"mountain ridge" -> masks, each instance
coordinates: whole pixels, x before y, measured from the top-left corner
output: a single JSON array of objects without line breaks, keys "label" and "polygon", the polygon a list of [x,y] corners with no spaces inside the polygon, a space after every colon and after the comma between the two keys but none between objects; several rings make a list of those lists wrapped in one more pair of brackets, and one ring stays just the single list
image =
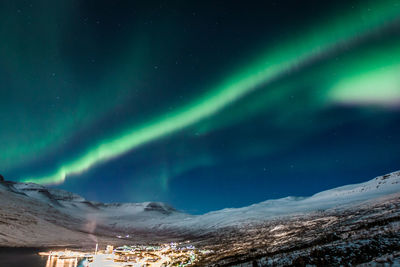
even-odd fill
[{"label": "mountain ridge", "polygon": [[67,245],[74,242],[91,244],[97,240],[102,240],[112,243],[120,243],[135,240],[135,242],[163,240],[172,238],[183,239],[192,236],[209,234],[223,229],[244,227],[248,225],[257,224],[287,216],[296,216],[329,209],[351,206],[355,206],[361,203],[400,192],[400,170],[373,179],[363,183],[343,186],[323,191],[308,197],[289,197],[265,201],[241,208],[228,208],[199,215],[190,215],[177,210],[167,204],[159,202],[127,203],[102,203],[89,201],[79,195],[59,189],[46,188],[42,185],[4,181],[0,183],[0,246],[36,246]]}]

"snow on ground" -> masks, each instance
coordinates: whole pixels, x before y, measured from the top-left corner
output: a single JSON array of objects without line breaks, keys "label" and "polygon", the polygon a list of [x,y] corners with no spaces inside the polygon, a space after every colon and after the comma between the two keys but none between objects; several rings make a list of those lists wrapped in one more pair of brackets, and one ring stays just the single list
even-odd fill
[{"label": "snow on ground", "polygon": [[35,246],[39,243],[44,246],[56,244],[55,240],[65,244],[73,244],[78,240],[85,240],[87,235],[66,228],[51,221],[70,221],[75,224],[73,219],[66,216],[59,212],[52,206],[21,194],[11,193],[3,186],[0,190],[0,246]]},{"label": "snow on ground", "polygon": [[256,222],[261,220],[271,219],[282,216],[328,209],[348,205],[354,205],[361,202],[400,192],[400,171],[377,177],[369,181],[358,184],[344,186],[320,192],[310,197],[289,197],[266,201],[246,207],[233,209],[225,209],[218,211],[208,213],[200,216],[194,217],[190,221],[185,221],[178,223],[182,226],[198,227],[201,226],[205,228],[214,227],[224,227],[237,225],[243,223]]},{"label": "snow on ground", "polygon": [[0,246],[31,246],[37,243],[42,244],[68,244],[76,240],[87,240],[92,238],[92,234],[115,237],[115,233],[124,233],[135,230],[146,231],[173,231],[182,233],[194,231],[215,231],[220,228],[260,222],[280,217],[340,207],[348,205],[356,205],[362,202],[400,192],[400,171],[381,176],[364,183],[344,186],[318,193],[310,197],[289,197],[266,201],[243,208],[230,208],[195,216],[180,212],[166,204],[157,202],[133,203],[98,203],[88,201],[78,195],[66,191],[55,189],[49,189],[40,185],[29,183],[20,183],[6,182],[0,183]]}]

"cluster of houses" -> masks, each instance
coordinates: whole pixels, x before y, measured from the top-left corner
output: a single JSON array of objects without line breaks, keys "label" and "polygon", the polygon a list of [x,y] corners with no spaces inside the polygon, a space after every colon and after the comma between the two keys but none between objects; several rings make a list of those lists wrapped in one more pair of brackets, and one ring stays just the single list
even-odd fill
[{"label": "cluster of houses", "polygon": [[48,256],[48,266],[57,266],[58,261],[63,262],[68,261],[69,265],[68,266],[102,267],[107,266],[119,267],[126,266],[152,266],[156,267],[171,266],[188,266],[195,265],[199,258],[199,253],[203,253],[188,243],[169,243],[171,244],[155,245],[143,245],[123,246],[115,248],[108,244],[105,250],[98,250],[98,246],[97,244],[94,253],[80,252],[69,251],[71,250],[45,252],[39,253],[42,256]]}]

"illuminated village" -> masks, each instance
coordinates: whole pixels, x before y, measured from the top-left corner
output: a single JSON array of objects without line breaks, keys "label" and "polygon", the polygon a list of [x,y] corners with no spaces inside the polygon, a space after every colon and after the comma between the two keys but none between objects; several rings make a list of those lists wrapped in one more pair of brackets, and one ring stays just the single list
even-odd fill
[{"label": "illuminated village", "polygon": [[98,244],[94,252],[83,252],[67,250],[59,251],[40,252],[39,255],[48,257],[46,267],[62,267],[66,266],[71,267],[113,267],[156,266],[193,266],[198,260],[200,255],[210,253],[207,251],[202,251],[197,249],[188,242],[182,243],[174,243],[151,246],[140,245],[124,246],[115,248],[108,244],[105,250],[98,250]]}]

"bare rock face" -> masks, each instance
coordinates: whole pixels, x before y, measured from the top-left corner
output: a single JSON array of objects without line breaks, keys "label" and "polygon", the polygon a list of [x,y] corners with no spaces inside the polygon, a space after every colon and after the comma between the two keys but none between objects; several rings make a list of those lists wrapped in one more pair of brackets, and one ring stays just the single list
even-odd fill
[{"label": "bare rock face", "polygon": [[176,211],[175,209],[169,206],[164,203],[155,202],[151,202],[147,204],[144,210],[147,211],[153,211],[158,212],[164,214],[171,214],[171,213]]}]

